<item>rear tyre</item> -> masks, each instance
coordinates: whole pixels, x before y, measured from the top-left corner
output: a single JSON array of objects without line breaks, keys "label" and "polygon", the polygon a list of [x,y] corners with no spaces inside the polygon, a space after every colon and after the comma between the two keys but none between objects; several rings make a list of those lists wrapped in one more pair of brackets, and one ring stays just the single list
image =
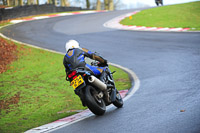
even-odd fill
[{"label": "rear tyre", "polygon": [[121,108],[123,105],[123,100],[119,92],[117,90],[116,95],[116,99],[113,103],[117,108]]},{"label": "rear tyre", "polygon": [[102,115],[104,114],[106,110],[106,106],[104,101],[101,97],[101,99],[97,97],[98,92],[96,90],[94,87],[88,85],[86,88],[85,93],[85,102],[87,106],[90,110],[92,112],[96,115]]}]

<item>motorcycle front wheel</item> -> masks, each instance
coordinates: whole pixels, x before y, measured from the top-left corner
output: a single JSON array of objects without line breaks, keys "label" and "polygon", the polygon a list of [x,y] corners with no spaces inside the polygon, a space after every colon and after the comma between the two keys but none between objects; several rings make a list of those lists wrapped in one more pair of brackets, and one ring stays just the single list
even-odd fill
[{"label": "motorcycle front wheel", "polygon": [[123,105],[123,100],[119,92],[117,90],[116,95],[116,99],[113,103],[117,108],[121,108]]},{"label": "motorcycle front wheel", "polygon": [[102,98],[98,98],[97,93],[98,95],[98,93],[94,87],[88,85],[85,90],[85,102],[87,106],[90,110],[92,112],[96,115],[102,115],[104,114],[106,110],[106,106],[104,100]]}]

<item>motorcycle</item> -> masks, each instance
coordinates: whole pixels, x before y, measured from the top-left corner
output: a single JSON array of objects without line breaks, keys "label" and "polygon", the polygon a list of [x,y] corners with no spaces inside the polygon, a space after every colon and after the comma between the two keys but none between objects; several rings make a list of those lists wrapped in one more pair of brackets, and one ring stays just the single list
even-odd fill
[{"label": "motorcycle", "polygon": [[159,4],[163,6],[163,0],[155,0],[156,5],[159,6]]},{"label": "motorcycle", "polygon": [[[106,66],[100,77],[96,77],[92,71],[87,69],[87,68],[80,67],[70,71],[67,75],[67,79],[70,83],[71,86],[73,86],[75,94],[79,96],[83,106],[87,106],[91,112],[92,112],[96,115],[102,115],[104,114],[106,110],[106,106],[107,106],[111,104],[115,105],[117,108],[121,108],[123,105],[123,100],[120,94],[116,88],[114,83],[113,76],[112,75],[116,72],[111,72],[108,66]],[[98,66],[98,63],[99,62],[95,61],[91,63],[91,66]]]}]

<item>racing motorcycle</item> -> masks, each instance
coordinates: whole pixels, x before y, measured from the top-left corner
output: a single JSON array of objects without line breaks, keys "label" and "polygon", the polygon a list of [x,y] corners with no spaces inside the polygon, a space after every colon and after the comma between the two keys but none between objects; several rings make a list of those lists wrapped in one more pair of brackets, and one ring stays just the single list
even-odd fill
[{"label": "racing motorcycle", "polygon": [[159,4],[163,6],[163,0],[155,0],[156,5],[159,6]]},{"label": "racing motorcycle", "polygon": [[[113,75],[116,72],[111,72],[107,65],[105,69],[99,77],[95,76],[94,73],[86,68],[80,67],[70,71],[67,76],[67,80],[70,82],[70,86],[73,86],[75,94],[79,96],[81,101],[82,101],[83,106],[87,106],[91,112],[92,112],[96,115],[102,115],[104,114],[106,110],[106,106],[113,104],[118,108],[121,108],[123,105],[123,101],[121,96],[117,89],[116,89],[112,74]],[[98,62],[97,61],[93,61],[90,66],[98,66]]]}]

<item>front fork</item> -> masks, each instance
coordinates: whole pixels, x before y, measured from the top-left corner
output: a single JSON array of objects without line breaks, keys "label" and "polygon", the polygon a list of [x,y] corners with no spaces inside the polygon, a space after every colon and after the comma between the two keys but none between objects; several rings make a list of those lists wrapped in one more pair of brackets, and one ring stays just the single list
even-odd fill
[{"label": "front fork", "polygon": [[106,70],[101,74],[103,74],[103,78],[107,86],[107,91],[110,87],[111,89],[110,100],[112,104],[116,99],[116,95],[117,89],[116,89],[114,80],[112,74],[116,72],[115,71],[111,73],[112,72],[108,69],[110,68],[106,68]]}]

